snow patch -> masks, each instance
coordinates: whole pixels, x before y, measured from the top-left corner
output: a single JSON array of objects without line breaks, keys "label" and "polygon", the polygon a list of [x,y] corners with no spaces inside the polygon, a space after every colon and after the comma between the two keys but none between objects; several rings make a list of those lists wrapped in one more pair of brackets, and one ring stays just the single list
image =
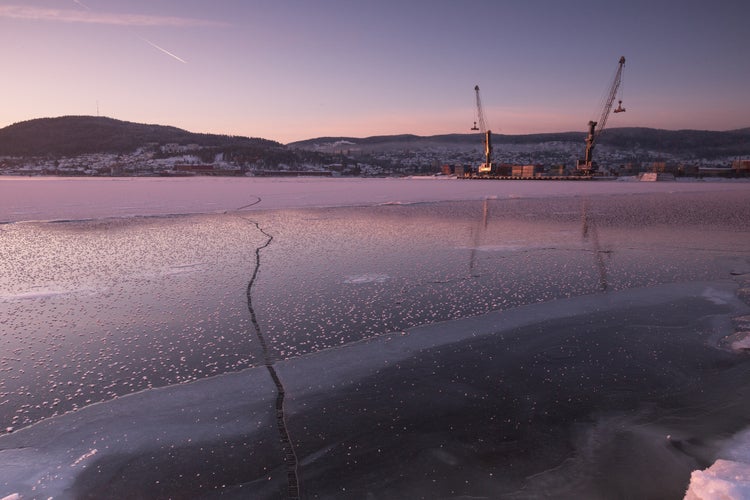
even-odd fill
[{"label": "snow patch", "polygon": [[750,468],[749,464],[719,459],[708,469],[701,471],[694,471],[691,475],[690,486],[685,496],[685,500],[707,500],[711,499],[732,500],[737,500],[750,498]]},{"label": "snow patch", "polygon": [[36,290],[26,291],[15,293],[0,295],[0,302],[13,302],[27,300],[33,300],[49,298],[65,295],[81,294],[90,295],[96,295],[102,291],[98,289],[82,287],[84,288],[70,289],[40,288]]},{"label": "snow patch", "polygon": [[71,464],[71,468],[76,466],[82,462],[95,455],[98,451],[97,449],[93,449],[88,452],[82,455]]},{"label": "snow patch", "polygon": [[737,500],[750,498],[750,429],[746,429],[733,437],[718,454],[719,458],[708,469],[692,471],[689,487],[684,498],[686,500]]},{"label": "snow patch", "polygon": [[390,279],[390,276],[385,274],[369,273],[360,275],[348,276],[343,283],[352,284],[378,283],[382,283]]},{"label": "snow patch", "polygon": [[744,336],[744,337],[738,340],[734,341],[731,345],[732,350],[737,351],[741,351],[750,350],[750,332],[739,332],[739,335]]},{"label": "snow patch", "polygon": [[734,293],[723,290],[719,290],[709,287],[704,290],[701,296],[705,298],[714,304],[719,305],[724,305],[729,303],[735,299]]}]

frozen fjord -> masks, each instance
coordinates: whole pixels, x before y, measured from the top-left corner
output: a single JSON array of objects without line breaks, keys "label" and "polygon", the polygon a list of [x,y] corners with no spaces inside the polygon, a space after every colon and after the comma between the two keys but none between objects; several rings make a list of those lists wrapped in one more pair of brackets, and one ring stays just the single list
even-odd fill
[{"label": "frozen fjord", "polygon": [[625,182],[476,182],[437,177],[369,179],[353,178],[223,178],[199,177],[177,178],[77,178],[0,176],[0,223],[34,220],[66,220],[224,212],[253,206],[259,198],[263,200],[255,209],[272,209],[372,205],[384,203],[412,203],[445,201],[522,198],[552,198],[622,194],[711,192],[716,193],[746,191],[748,183],[740,180],[729,182],[675,182],[653,183]]},{"label": "frozen fjord", "polygon": [[[421,207],[390,206],[342,211],[330,210],[255,214],[277,238],[265,256],[256,308],[270,316],[262,326],[282,359],[425,323],[577,295],[681,281],[743,275],[747,268],[743,214],[734,209],[745,194],[729,189],[731,204],[710,193],[713,186],[685,194],[675,183],[661,198],[628,191],[636,200],[624,196],[604,197],[584,192],[579,200],[558,195],[553,203],[531,198],[535,191],[522,182],[509,194],[506,187],[483,188],[500,192],[482,194],[489,202]],[[23,311],[30,307],[55,318],[65,314],[44,312],[53,307],[71,308],[94,304],[132,308],[113,324],[112,339],[130,338],[130,345],[113,349],[104,345],[104,364],[90,371],[94,378],[82,386],[105,386],[127,377],[117,376],[106,384],[96,377],[109,374],[131,344],[147,348],[167,331],[189,331],[185,339],[176,338],[175,354],[188,343],[200,352],[192,359],[176,358],[175,366],[201,370],[184,378],[154,380],[152,375],[170,371],[159,366],[164,354],[125,363],[125,375],[135,374],[125,392],[215,374],[202,368],[242,348],[246,352],[239,365],[218,367],[218,372],[236,370],[243,363],[257,363],[257,348],[241,343],[239,335],[217,351],[210,342],[229,331],[247,329],[247,319],[239,316],[245,306],[236,296],[246,283],[252,251],[260,240],[242,217],[212,217],[66,222],[51,232],[48,225],[5,226],[6,234],[29,229],[39,229],[35,236],[58,235],[51,247],[62,247],[86,234],[91,238],[82,248],[97,248],[96,239],[103,236],[100,251],[122,229],[123,245],[140,249],[133,256],[120,252],[107,261],[100,279],[88,272],[56,274],[53,287],[39,289],[37,277],[31,276],[29,289],[14,288],[5,294],[6,302]],[[140,300],[142,309],[153,308],[158,293],[180,293],[181,324],[158,325],[158,334],[146,335],[151,324],[135,325],[143,316],[132,306]],[[174,239],[186,250],[175,262],[164,257],[167,248],[155,246],[151,233]],[[77,352],[82,356],[103,352],[85,342]],[[452,182],[419,180],[405,185],[444,186]],[[399,191],[389,200],[409,203],[409,191]],[[415,197],[435,196],[430,187],[420,189]],[[148,313],[158,318],[172,309],[168,306]],[[193,240],[207,242],[195,257]],[[94,328],[85,340],[97,343],[98,331]],[[83,394],[79,405],[99,400]],[[144,298],[136,300],[133,290],[146,291]],[[102,252],[94,252],[88,259],[95,264]],[[218,251],[212,239],[232,250]],[[132,260],[149,273],[133,271]],[[355,314],[345,320],[339,318],[354,307]],[[103,317],[98,313],[89,314],[92,324]],[[103,298],[109,292],[116,300],[109,302]],[[331,315],[320,305],[334,306]],[[214,325],[201,334],[207,320]],[[705,228],[695,222],[706,217]],[[117,328],[133,330],[124,336]],[[292,191],[305,189],[291,183]],[[341,301],[342,291],[351,298]],[[706,243],[706,227],[712,238]],[[217,296],[216,305],[206,305]]]},{"label": "frozen fjord", "polygon": [[[640,496],[673,496],[685,489],[679,479],[717,453],[748,413],[748,388],[735,386],[750,370],[750,364],[713,345],[709,337],[731,333],[730,317],[750,312],[750,307],[735,298],[736,285],[720,282],[660,286],[552,301],[412,329],[278,362],[276,368],[288,392],[287,418],[302,470],[302,484],[317,496],[447,496],[500,494],[509,498],[559,497],[599,498],[617,490]],[[23,497],[90,498],[113,495],[209,497],[219,491],[231,497],[277,498],[286,477],[272,422],[273,386],[266,372],[260,367],[183,384],[144,391],[46,420],[0,438],[4,491]],[[656,466],[660,471],[658,482],[643,481]],[[647,324],[627,326],[648,316]]]}]

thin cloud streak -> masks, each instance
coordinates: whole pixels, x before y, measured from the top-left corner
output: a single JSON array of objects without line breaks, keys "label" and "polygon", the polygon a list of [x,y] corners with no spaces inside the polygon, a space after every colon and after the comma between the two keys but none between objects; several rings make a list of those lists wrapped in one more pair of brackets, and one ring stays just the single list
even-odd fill
[{"label": "thin cloud streak", "polygon": [[[71,9],[56,9],[15,5],[0,6],[0,18],[55,22],[98,24],[125,26],[138,26],[185,27],[208,26],[225,26],[225,23],[188,18],[165,16],[156,16],[133,14],[107,13],[100,13],[89,10]],[[84,6],[79,2],[74,2],[80,5]]]}]

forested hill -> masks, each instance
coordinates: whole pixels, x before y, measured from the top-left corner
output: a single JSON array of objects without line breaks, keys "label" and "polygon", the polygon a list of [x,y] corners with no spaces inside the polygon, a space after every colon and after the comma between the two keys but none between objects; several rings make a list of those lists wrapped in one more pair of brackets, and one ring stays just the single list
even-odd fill
[{"label": "forested hill", "polygon": [[73,156],[91,153],[127,153],[149,144],[196,144],[202,147],[212,147],[227,148],[259,147],[276,148],[282,146],[278,142],[257,138],[195,133],[169,126],[135,123],[104,117],[82,116],[63,116],[65,117],[35,119],[17,123],[0,129],[0,156]]},{"label": "forested hill", "polygon": [[[194,144],[205,150],[242,151],[240,155],[256,158],[270,158],[293,163],[301,160],[304,151],[327,153],[351,149],[386,152],[409,150],[458,150],[475,149],[482,144],[478,133],[422,136],[408,134],[366,137],[323,137],[295,142],[285,146],[277,142],[265,139],[223,135],[194,133],[171,126],[135,123],[104,117],[81,116],[34,119],[14,124],[0,129],[0,156],[37,157],[49,156],[54,157],[74,156],[93,153],[130,153],[145,146],[173,144],[183,145]],[[728,131],[681,130],[676,131],[648,128],[612,128],[604,131],[597,144],[628,152],[648,150],[652,152],[684,158],[705,158],[740,157],[750,155],[750,128]],[[518,135],[492,134],[493,144],[500,149],[503,145],[570,144],[582,147],[586,133],[582,132],[562,132]]]},{"label": "forested hill", "polygon": [[[607,129],[600,136],[597,144],[610,146],[614,149],[623,151],[646,150],[683,157],[712,158],[750,155],[750,128],[728,131],[683,130],[674,131],[659,129],[632,127]],[[342,137],[324,137],[295,142],[287,145],[295,149],[320,150],[359,148],[382,151],[402,149],[406,148],[414,150],[438,147],[449,148],[481,144],[481,139],[478,133],[472,134],[455,134],[428,136],[406,135],[378,136],[364,138]],[[583,132],[563,132],[559,133],[524,134],[520,135],[492,134],[493,144],[497,147],[507,144],[527,144],[572,143],[583,146],[586,134]]]}]

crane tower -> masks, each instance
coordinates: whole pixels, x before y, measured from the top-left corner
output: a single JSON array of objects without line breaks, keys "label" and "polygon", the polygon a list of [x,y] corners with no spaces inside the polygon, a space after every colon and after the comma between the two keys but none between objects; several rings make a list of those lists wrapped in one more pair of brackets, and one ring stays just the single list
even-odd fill
[{"label": "crane tower", "polygon": [[623,55],[619,60],[619,65],[605,101],[598,121],[588,121],[589,131],[586,140],[585,158],[577,161],[577,170],[580,174],[589,175],[595,172],[597,168],[592,156],[594,147],[599,136],[605,128],[610,112],[617,113],[624,112],[625,108],[622,105],[622,100],[619,100],[618,107],[612,111],[612,106],[621,83],[623,67],[625,62],[625,58]]},{"label": "crane tower", "polygon": [[[471,130],[479,130],[483,137],[485,160],[478,168],[478,174],[488,174],[492,173],[493,169],[491,160],[492,152],[491,131],[487,129],[486,123],[481,102],[479,87],[477,84],[474,89],[476,96],[477,118]],[[477,121],[479,125],[477,128]]]}]

